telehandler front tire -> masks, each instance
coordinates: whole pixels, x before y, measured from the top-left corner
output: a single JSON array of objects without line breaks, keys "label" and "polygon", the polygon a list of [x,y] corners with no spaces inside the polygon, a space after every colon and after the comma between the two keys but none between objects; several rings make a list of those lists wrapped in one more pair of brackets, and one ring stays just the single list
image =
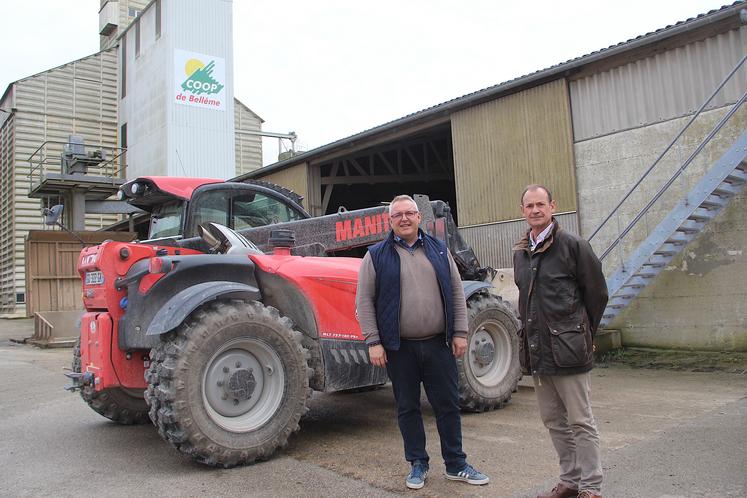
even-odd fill
[{"label": "telehandler front tire", "polygon": [[467,353],[457,361],[459,376],[459,396],[461,408],[466,411],[479,412],[500,408],[509,401],[522,375],[518,355],[518,321],[509,305],[498,296],[485,292],[472,295],[467,302],[469,326]]},{"label": "telehandler front tire", "polygon": [[291,320],[280,315],[277,309],[255,302],[234,301],[216,301],[198,310],[151,352],[151,365],[146,377],[149,386],[145,396],[151,408],[150,415],[161,436],[181,452],[200,463],[227,468],[269,458],[277,449],[285,447],[291,434],[299,429],[299,420],[306,410],[311,370],[307,365],[309,353],[302,345],[302,333],[294,329]]}]

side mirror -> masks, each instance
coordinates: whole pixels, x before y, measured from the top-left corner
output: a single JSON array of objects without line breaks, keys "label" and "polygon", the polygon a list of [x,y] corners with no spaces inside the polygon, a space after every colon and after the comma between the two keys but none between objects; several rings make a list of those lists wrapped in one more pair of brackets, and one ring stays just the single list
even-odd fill
[{"label": "side mirror", "polygon": [[67,232],[77,240],[84,247],[86,246],[86,242],[82,238],[59,222],[59,219],[63,211],[63,205],[56,205],[51,208],[45,208],[42,210],[43,220],[44,224],[50,226],[58,226]]},{"label": "side mirror", "polygon": [[49,208],[44,208],[42,212],[44,219],[44,224],[50,226],[56,226],[62,213],[64,206],[59,204]]}]

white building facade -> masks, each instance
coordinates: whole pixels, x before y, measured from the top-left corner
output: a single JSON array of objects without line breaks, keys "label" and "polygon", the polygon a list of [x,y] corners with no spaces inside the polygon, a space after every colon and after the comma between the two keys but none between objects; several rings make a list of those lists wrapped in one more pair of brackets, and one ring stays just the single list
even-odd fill
[{"label": "white building facade", "polygon": [[121,35],[119,41],[119,127],[121,146],[127,148],[127,178],[150,175],[230,178],[236,175],[235,137],[235,106],[233,92],[232,3],[225,0],[156,0],[148,5]]}]

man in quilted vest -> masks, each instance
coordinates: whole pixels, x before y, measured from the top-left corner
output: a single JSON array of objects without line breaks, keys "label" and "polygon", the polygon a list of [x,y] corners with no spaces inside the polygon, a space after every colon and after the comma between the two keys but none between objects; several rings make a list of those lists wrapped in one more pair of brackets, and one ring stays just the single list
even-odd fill
[{"label": "man in quilted vest", "polygon": [[419,490],[423,486],[430,466],[420,404],[421,382],[436,417],[446,478],[476,485],[488,484],[489,478],[468,464],[462,448],[462,442],[456,359],[466,352],[468,327],[466,303],[457,267],[445,244],[419,229],[420,215],[417,205],[411,197],[402,195],[394,198],[389,207],[391,231],[387,239],[369,248],[360,269],[357,293],[357,311],[362,332],[366,339],[370,361],[373,365],[386,368],[393,388],[406,459],[411,465],[411,471],[406,479],[406,487]]}]

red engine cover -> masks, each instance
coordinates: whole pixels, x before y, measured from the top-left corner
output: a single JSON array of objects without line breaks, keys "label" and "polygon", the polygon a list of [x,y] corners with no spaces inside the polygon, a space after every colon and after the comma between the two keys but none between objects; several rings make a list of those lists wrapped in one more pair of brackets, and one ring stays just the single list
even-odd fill
[{"label": "red engine cover", "polygon": [[302,291],[313,307],[318,322],[320,338],[364,341],[355,313],[355,300],[359,268],[362,260],[358,258],[328,257],[310,257],[267,255],[252,255],[251,259],[264,271],[277,274],[294,284]]}]

